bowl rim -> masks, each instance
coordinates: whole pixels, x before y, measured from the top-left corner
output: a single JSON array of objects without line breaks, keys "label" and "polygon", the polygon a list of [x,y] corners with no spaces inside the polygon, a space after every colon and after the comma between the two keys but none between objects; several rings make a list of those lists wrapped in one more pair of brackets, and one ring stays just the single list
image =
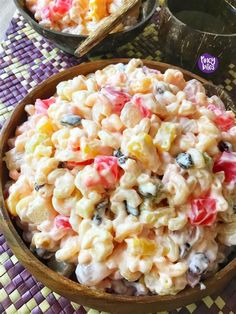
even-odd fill
[{"label": "bowl rim", "polygon": [[[15,5],[26,20],[28,23],[27,19],[31,19],[30,20],[35,26],[40,28],[43,32],[47,32],[58,36],[64,35],[68,37],[73,38],[85,39],[89,36],[87,35],[81,35],[73,34],[66,32],[61,32],[53,30],[52,30],[41,25],[24,9],[20,6],[19,1],[20,0],[14,0]],[[148,1],[153,1],[153,7],[150,13],[143,19],[138,23],[137,23],[125,30],[109,34],[106,38],[110,39],[114,38],[117,34],[125,34],[130,32],[131,31],[135,30],[151,18],[154,14],[158,4],[158,1],[150,0],[145,0]]]},{"label": "bowl rim", "polygon": [[[168,304],[172,301],[179,302],[183,302],[180,304],[189,304],[188,299],[192,298],[199,299],[199,293],[201,298],[208,295],[207,289],[201,291],[198,287],[192,288],[187,288],[175,295],[130,296],[111,294],[84,286],[55,272],[41,262],[29,249],[16,230],[11,219],[5,204],[3,193],[2,177],[3,161],[1,157],[0,164],[0,230],[4,235],[9,246],[18,259],[29,272],[45,285],[50,287],[51,281],[60,283],[65,289],[69,291],[73,290],[73,294],[85,297],[89,297],[92,299],[119,304],[131,304],[135,303],[142,304],[152,304],[163,303]],[[15,115],[20,111],[23,116],[24,103],[30,99],[36,97],[36,90],[41,90],[56,78],[57,81],[55,86],[67,75],[72,71],[74,76],[79,75],[82,70],[86,71],[86,68],[89,63],[98,69],[106,66],[110,64],[121,63],[127,63],[131,60],[125,57],[120,59],[113,59],[101,60],[83,63],[65,70],[53,75],[31,90],[20,102],[13,111],[11,115],[5,123],[1,131],[0,138],[0,156],[3,157],[4,141],[4,134],[9,125],[11,125]],[[217,290],[217,282],[224,279],[224,283],[228,282],[232,277],[236,275],[236,257],[234,259],[212,276],[203,282],[208,288]],[[142,60],[145,66],[153,67],[162,67],[178,69],[186,76],[197,79],[204,84],[213,85],[206,80],[195,74],[176,66],[160,62],[147,60]],[[55,288],[53,290],[63,295],[63,291]],[[25,261],[26,254],[31,263]],[[37,276],[35,274],[37,267]],[[75,298],[71,300],[76,302]],[[98,67],[102,63],[103,66]],[[45,278],[45,272],[47,275]]]},{"label": "bowl rim", "polygon": [[[169,2],[168,0],[164,0],[164,5],[160,8],[162,9],[166,9],[169,15],[181,26],[182,26],[186,27],[192,31],[200,34],[213,36],[215,37],[232,38],[236,37],[236,31],[235,33],[225,34],[215,33],[204,31],[194,28],[178,19],[174,13],[172,11],[169,6],[168,2]],[[225,3],[232,7],[235,11],[236,13],[236,7],[232,6],[234,5],[230,3],[225,0],[223,0]]]}]

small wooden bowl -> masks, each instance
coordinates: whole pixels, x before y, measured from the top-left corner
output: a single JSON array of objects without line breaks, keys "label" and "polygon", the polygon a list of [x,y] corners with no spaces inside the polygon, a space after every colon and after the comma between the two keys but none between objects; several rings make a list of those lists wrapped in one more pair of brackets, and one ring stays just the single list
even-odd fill
[{"label": "small wooden bowl", "polygon": [[[7,147],[7,140],[14,134],[16,127],[26,119],[24,108],[26,104],[34,103],[37,98],[47,98],[54,94],[58,83],[63,80],[68,80],[80,74],[86,75],[110,64],[120,63],[127,63],[129,59],[115,59],[113,60],[103,60],[84,64],[68,69],[53,76],[45,81],[28,94],[17,106],[9,119],[5,124],[0,136],[0,200],[0,228],[5,237],[10,248],[24,266],[35,278],[54,291],[74,302],[97,309],[115,313],[129,314],[134,313],[138,314],[154,312],[166,310],[172,310],[191,303],[201,299],[207,295],[214,293],[223,288],[236,274],[236,258],[232,260],[212,277],[205,281],[206,289],[201,291],[198,287],[192,288],[187,288],[175,296],[141,296],[137,297],[133,296],[125,296],[110,294],[83,286],[54,272],[41,262],[29,249],[22,239],[8,213],[3,196],[3,189],[8,177],[8,172],[5,165],[2,160]],[[187,80],[195,78],[202,82],[211,94],[218,94],[229,108],[234,105],[226,93],[210,84],[205,80],[187,71],[181,70]],[[174,67],[167,64],[151,61],[144,61],[144,65],[164,72],[167,68]]]},{"label": "small wooden bowl", "polygon": [[[236,47],[236,4],[235,0],[193,0],[189,1],[177,0],[163,0],[163,4],[159,14],[160,20],[159,39],[165,61],[170,62],[195,72],[209,79],[218,80],[221,76],[227,65],[235,61]],[[218,58],[219,66],[217,70],[212,74],[205,74],[199,70],[197,64],[200,56],[206,53],[210,54]],[[200,20],[202,16],[207,18]]]},{"label": "small wooden bowl", "polygon": [[[25,0],[14,0],[15,4],[20,12],[24,18],[36,32],[49,40],[62,50],[70,54],[74,55],[75,51],[78,47],[88,36],[77,35],[51,30],[40,25],[34,18],[33,14],[26,8],[25,4]],[[135,38],[145,27],[149,22],[153,15],[156,9],[157,4],[157,0],[145,0],[145,15],[141,15],[137,23],[131,27],[126,30],[119,32],[113,33],[108,35],[100,45],[94,49],[93,54],[98,53],[106,53],[112,51],[129,42]]]}]

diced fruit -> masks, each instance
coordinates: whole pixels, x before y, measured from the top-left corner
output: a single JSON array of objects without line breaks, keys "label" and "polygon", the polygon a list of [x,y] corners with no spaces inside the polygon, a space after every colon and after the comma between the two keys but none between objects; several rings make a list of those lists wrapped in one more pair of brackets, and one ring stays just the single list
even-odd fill
[{"label": "diced fruit", "polygon": [[91,177],[85,178],[85,184],[87,188],[91,188],[98,185],[102,185],[102,182],[100,177],[98,176],[96,177]]},{"label": "diced fruit", "polygon": [[48,99],[43,100],[39,99],[36,99],[35,106],[36,114],[47,114],[47,111],[50,106],[55,103],[55,98],[53,97]]},{"label": "diced fruit", "polygon": [[216,212],[216,203],[215,199],[207,198],[204,198],[200,199],[196,199],[191,202],[191,210],[189,214],[190,223],[193,225],[197,226],[201,225],[202,226],[209,226],[213,224],[215,222],[217,213]]},{"label": "diced fruit", "polygon": [[51,9],[49,5],[46,6],[41,9],[41,15],[43,20],[50,20],[50,22],[53,18],[52,10]]},{"label": "diced fruit", "polygon": [[233,128],[234,122],[234,118],[230,116],[227,112],[219,108],[212,104],[209,104],[207,108],[215,113],[216,117],[215,117],[214,121],[218,128],[222,131],[228,131],[232,126]]},{"label": "diced fruit", "polygon": [[110,156],[99,156],[95,158],[94,162],[94,166],[96,170],[100,176],[101,180],[101,182],[105,188],[110,188],[110,187],[115,185],[119,177],[118,164],[118,160],[116,157]]},{"label": "diced fruit", "polygon": [[181,153],[176,157],[176,161],[180,167],[184,169],[188,169],[193,166],[193,161],[191,155],[187,153]]},{"label": "diced fruit", "polygon": [[135,95],[135,93],[149,93],[152,89],[152,82],[151,78],[146,77],[140,80],[133,80],[135,81],[131,82],[130,87]]},{"label": "diced fruit", "polygon": [[37,124],[36,128],[39,133],[47,134],[50,135],[52,134],[54,130],[53,125],[51,120],[46,117],[48,116],[43,116],[39,121]]},{"label": "diced fruit", "polygon": [[236,153],[230,152],[223,152],[220,157],[216,160],[213,167],[213,171],[214,173],[222,171],[224,171],[225,177],[225,182],[229,183],[230,182],[236,182]]},{"label": "diced fruit", "polygon": [[70,170],[71,170],[76,167],[79,166],[84,166],[92,164],[94,161],[92,158],[91,160],[87,160],[82,162],[77,162],[69,161],[65,162],[65,167],[69,169]]},{"label": "diced fruit", "polygon": [[152,114],[152,112],[146,107],[145,106],[142,101],[142,98],[140,97],[134,97],[134,101],[137,105],[143,118],[147,117],[150,118]]},{"label": "diced fruit", "polygon": [[90,16],[92,17],[93,21],[99,21],[108,15],[108,1],[102,0],[103,1],[91,0],[89,2]]},{"label": "diced fruit", "polygon": [[118,88],[107,86],[102,89],[102,91],[112,104],[113,108],[113,113],[120,115],[121,112],[126,103],[130,101],[131,97],[128,93],[125,92]]},{"label": "diced fruit", "polygon": [[72,5],[72,0],[55,0],[55,2],[52,8],[52,10],[56,13],[64,15],[65,14],[69,11]]},{"label": "diced fruit", "polygon": [[146,133],[140,133],[131,140],[128,145],[128,150],[131,155],[135,157],[142,162],[146,164],[149,163],[150,155],[150,153],[153,154],[153,149],[155,149],[154,145],[153,144],[151,136]]},{"label": "diced fruit", "polygon": [[101,141],[97,139],[91,140],[85,139],[81,139],[80,144],[80,148],[82,156],[82,159],[86,160],[89,159],[93,159],[97,156],[104,155],[106,156],[112,154],[113,150],[112,148],[108,146],[104,146]]},{"label": "diced fruit", "polygon": [[154,140],[154,144],[156,145],[159,150],[164,151],[169,151],[172,143],[174,140],[176,136],[176,127],[174,123],[167,122],[163,122],[161,125],[160,129],[158,131],[156,136]]},{"label": "diced fruit", "polygon": [[220,115],[216,117],[214,121],[218,127],[221,131],[227,131],[234,126],[234,118],[229,116],[225,114],[226,115]]},{"label": "diced fruit", "polygon": [[68,230],[72,228],[71,225],[69,221],[69,217],[67,217],[62,215],[58,215],[58,217],[57,215],[54,221],[55,227],[59,229],[63,229]]},{"label": "diced fruit", "polygon": [[128,248],[130,249],[131,254],[139,256],[149,256],[153,255],[155,250],[156,250],[156,243],[152,240],[151,240],[144,238],[132,238],[134,239],[129,239],[127,240],[128,244]]}]

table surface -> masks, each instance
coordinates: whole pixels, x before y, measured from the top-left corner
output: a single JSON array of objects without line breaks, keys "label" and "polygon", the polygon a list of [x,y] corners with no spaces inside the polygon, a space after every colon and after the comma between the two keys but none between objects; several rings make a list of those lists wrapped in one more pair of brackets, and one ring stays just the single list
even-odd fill
[{"label": "table surface", "polygon": [[[33,31],[29,25],[25,23],[23,19],[20,15],[16,15],[13,19],[11,24],[7,32],[7,35],[2,45],[3,51],[0,55],[0,127],[20,100],[33,88],[49,76],[71,66],[78,64],[79,60],[60,51],[47,41]],[[18,261],[6,244],[4,237],[0,234],[0,313],[15,314],[15,313],[26,314],[30,313],[37,314],[44,313],[48,314],[55,313],[61,313],[98,314],[98,311],[92,310],[71,302],[55,293],[37,281],[34,277],[30,275]],[[158,35],[156,27],[157,22],[154,16],[151,24],[145,29],[143,33],[132,42],[125,46],[118,49],[115,53],[102,56],[103,58],[120,57],[136,57],[152,59],[160,61],[163,57],[158,42]],[[214,313],[225,314],[232,314],[236,313],[236,277],[224,290],[220,295],[216,295],[209,296],[198,302],[177,310],[171,312],[172,314],[177,313],[185,314],[189,313],[200,314]],[[227,71],[222,78],[222,86],[229,92],[236,92],[236,65],[230,64]]]}]

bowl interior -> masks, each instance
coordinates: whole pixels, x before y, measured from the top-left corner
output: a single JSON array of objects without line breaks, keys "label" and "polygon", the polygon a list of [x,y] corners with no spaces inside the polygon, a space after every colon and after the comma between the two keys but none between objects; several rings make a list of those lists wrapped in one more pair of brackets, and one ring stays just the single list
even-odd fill
[{"label": "bowl interior", "polygon": [[[122,31],[111,34],[108,36],[113,36],[113,37],[117,34],[129,32],[135,29],[147,21],[153,14],[157,5],[157,1],[155,0],[142,0],[142,5],[140,9],[140,13],[139,15],[138,22],[134,25]],[[29,10],[27,8],[25,4],[25,0],[14,0],[15,3],[18,8],[22,13],[26,19],[29,19],[35,24],[43,30],[45,30],[53,34],[61,35],[65,35],[70,37],[85,38],[88,36],[71,34],[66,32],[61,32],[53,30],[51,30],[40,25],[34,17],[33,13]]]},{"label": "bowl interior", "polygon": [[236,8],[231,4],[227,1],[223,0],[193,0],[189,1],[175,0],[168,0],[168,6],[173,15],[183,23],[199,31],[212,33],[219,34],[232,34],[236,33]]},{"label": "bowl interior", "polygon": [[[0,144],[0,208],[0,223],[1,229],[10,247],[19,260],[36,278],[54,291],[66,297],[72,301],[96,308],[114,313],[125,313],[129,314],[134,312],[138,314],[166,310],[171,310],[193,302],[223,287],[236,273],[236,260],[232,257],[232,261],[216,273],[214,277],[210,278],[205,281],[206,289],[202,290],[196,287],[192,289],[186,289],[175,296],[144,296],[134,297],[114,295],[88,288],[73,281],[65,278],[46,267],[42,262],[33,255],[21,238],[9,215],[4,202],[3,193],[4,186],[8,177],[8,172],[2,158],[7,148],[7,140],[12,136],[15,131],[16,126],[25,120],[24,108],[26,104],[33,103],[38,98],[47,98],[54,94],[57,85],[60,81],[70,79],[77,75],[81,74],[85,75],[102,68],[107,65],[121,62],[128,63],[129,59],[113,59],[93,62],[77,66],[57,74],[53,76],[38,86],[31,92],[26,97],[15,109],[9,120],[5,124],[1,133]],[[219,90],[205,80],[187,71],[182,70],[187,80],[194,78],[198,79],[206,86],[209,91],[209,95],[216,92],[220,97]],[[165,71],[168,67],[177,68],[166,64],[150,61],[143,61],[146,66],[162,71]],[[221,92],[221,98],[225,101],[227,106],[231,107],[233,104],[225,92]]]}]

